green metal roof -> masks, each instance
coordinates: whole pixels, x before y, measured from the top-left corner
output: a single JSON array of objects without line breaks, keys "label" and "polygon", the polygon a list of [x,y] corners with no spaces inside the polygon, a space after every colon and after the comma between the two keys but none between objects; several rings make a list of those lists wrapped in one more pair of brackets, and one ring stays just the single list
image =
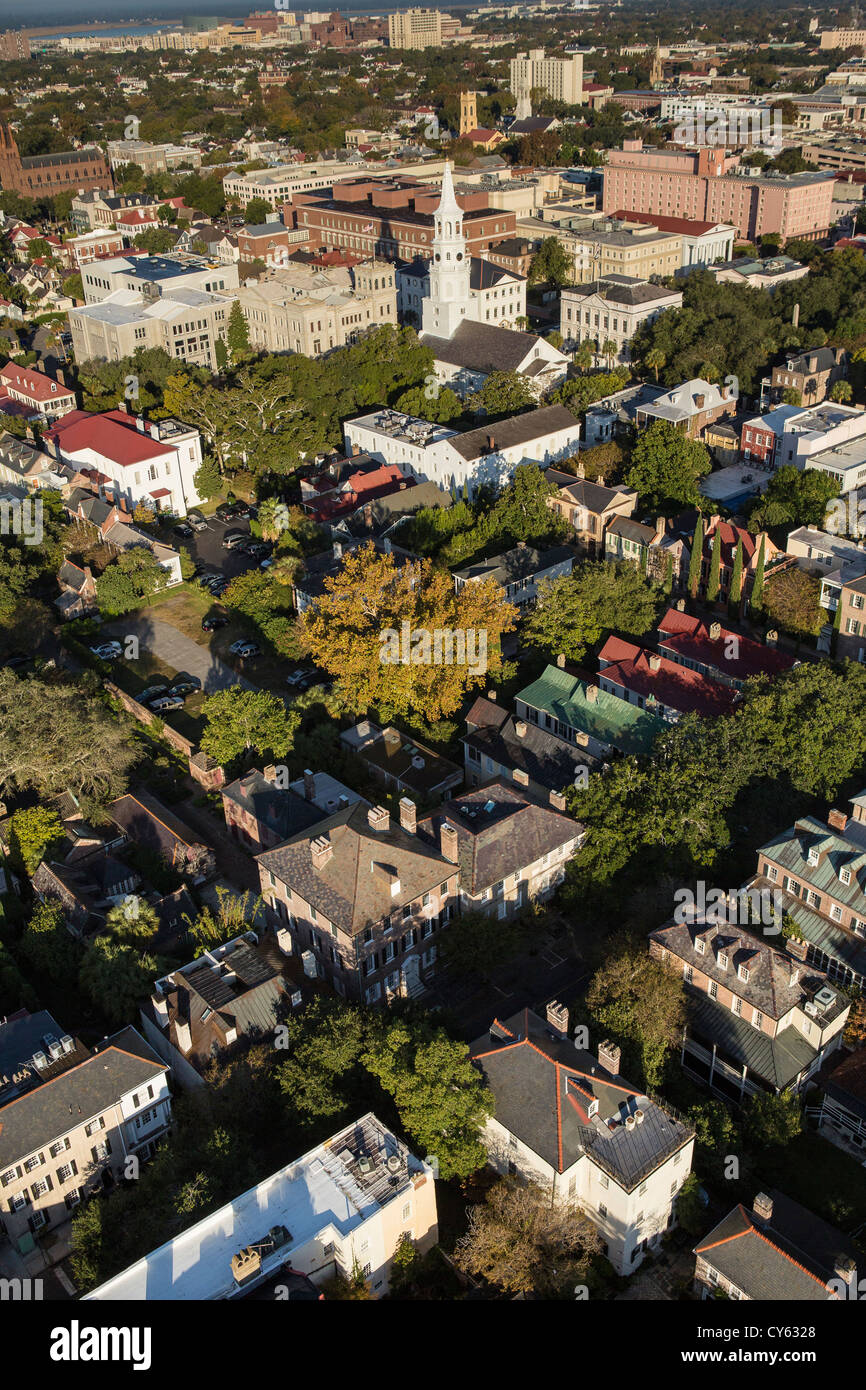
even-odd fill
[{"label": "green metal roof", "polygon": [[667,727],[664,721],[599,688],[597,698],[591,702],[587,697],[587,684],[559,667],[548,665],[540,677],[517,694],[516,698],[533,708],[545,711],[568,726],[584,732],[601,743],[606,743],[627,754],[648,754],[657,736]]}]

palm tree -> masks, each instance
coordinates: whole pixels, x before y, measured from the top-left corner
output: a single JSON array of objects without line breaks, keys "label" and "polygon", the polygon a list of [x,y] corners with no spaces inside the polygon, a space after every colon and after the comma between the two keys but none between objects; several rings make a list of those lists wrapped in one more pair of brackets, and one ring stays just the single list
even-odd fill
[{"label": "palm tree", "polygon": [[618,349],[617,343],[611,339],[607,339],[602,342],[601,347],[601,353],[605,358],[609,371],[611,367],[612,359],[617,355]]},{"label": "palm tree", "polygon": [[846,403],[851,401],[852,397],[852,389],[849,382],[840,380],[834,383],[830,392],[830,399],[836,403]]},{"label": "palm tree", "polygon": [[574,354],[574,362],[580,371],[584,372],[588,371],[592,364],[593,358],[593,353],[592,348],[588,340],[584,340],[579,346]]},{"label": "palm tree", "polygon": [[659,372],[666,364],[666,358],[664,354],[661,350],[654,348],[649,351],[645,358],[646,366],[654,371],[655,381],[658,382]]}]

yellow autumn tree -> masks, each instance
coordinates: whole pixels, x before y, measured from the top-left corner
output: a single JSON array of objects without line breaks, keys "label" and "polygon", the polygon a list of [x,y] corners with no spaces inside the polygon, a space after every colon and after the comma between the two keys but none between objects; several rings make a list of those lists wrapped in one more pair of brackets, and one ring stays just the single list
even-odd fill
[{"label": "yellow autumn tree", "polygon": [[457,594],[450,574],[424,559],[397,566],[393,554],[379,554],[371,543],[347,557],[338,575],[326,581],[326,594],[301,616],[301,635],[318,665],[341,681],[344,702],[358,713],[375,706],[393,716],[419,711],[431,722],[450,716],[459,708],[468,690],[483,684],[501,669],[501,636],[515,627],[517,610],[505,601],[503,590],[491,579],[465,585]]}]

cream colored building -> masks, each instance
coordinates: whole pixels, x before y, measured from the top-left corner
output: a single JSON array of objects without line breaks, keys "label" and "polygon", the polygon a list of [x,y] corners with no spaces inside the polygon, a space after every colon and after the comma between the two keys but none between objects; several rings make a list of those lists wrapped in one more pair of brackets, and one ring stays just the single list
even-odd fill
[{"label": "cream colored building", "polygon": [[581,55],[572,55],[566,58],[547,56],[544,49],[536,49],[510,60],[510,90],[515,97],[529,97],[533,89],[541,89],[551,99],[571,105],[581,105],[583,88],[583,59]]},{"label": "cream colored building", "polygon": [[[171,1105],[165,1065],[131,1026],[98,1045],[92,1054],[70,1036],[51,1033],[30,1041],[11,1077],[3,1076],[5,1102],[0,1101],[0,1224],[11,1244],[24,1248],[34,1235],[64,1223],[84,1197],[103,1191],[124,1176],[132,1176],[128,1158],[146,1159],[171,1123]],[[4,1030],[48,1018],[45,1013],[6,1022]]]},{"label": "cream colored building", "polygon": [[396,270],[390,263],[370,261],[351,268],[333,267],[321,269],[307,265],[285,266],[276,269],[266,278],[242,287],[238,297],[247,322],[252,347],[270,352],[298,352],[313,357],[353,342],[367,329],[397,322]]},{"label": "cream colored building", "polygon": [[172,357],[216,371],[218,366],[216,343],[225,339],[228,318],[235,295],[215,294],[189,288],[178,288],[153,299],[135,290],[117,289],[97,303],[69,310],[68,315],[76,361],[81,362],[94,359],[113,361],[129,356],[138,348],[162,348]]},{"label": "cream colored building", "polygon": [[682,307],[682,293],[624,275],[615,274],[596,281],[564,289],[561,295],[560,330],[567,342],[576,344],[587,342],[597,345],[601,357],[604,343],[609,342],[616,346],[612,359],[627,363],[630,359],[630,343],[638,328],[645,322],[652,322],[663,310]]},{"label": "cream colored building", "polygon": [[391,48],[405,50],[442,46],[442,19],[447,17],[438,10],[417,8],[398,12],[389,16],[389,44]]},{"label": "cream colored building", "polygon": [[351,1277],[356,1268],[362,1272],[373,1299],[387,1294],[393,1258],[405,1237],[424,1255],[438,1242],[438,1227],[434,1175],[429,1163],[417,1157],[372,1114],[368,1113],[321,1144],[184,1231],[84,1297],[96,1301],[160,1300],[207,1301],[230,1299],[268,1281],[297,1271],[319,1284],[339,1273]]},{"label": "cream colored building", "polygon": [[682,236],[678,233],[662,232],[653,226],[635,223],[619,223],[615,229],[603,230],[599,227],[576,230],[563,226],[556,226],[531,218],[517,223],[517,236],[524,234],[538,240],[539,236],[555,236],[574,260],[574,283],[583,283],[616,274],[648,281],[652,276],[673,276],[681,268],[683,257]]}]

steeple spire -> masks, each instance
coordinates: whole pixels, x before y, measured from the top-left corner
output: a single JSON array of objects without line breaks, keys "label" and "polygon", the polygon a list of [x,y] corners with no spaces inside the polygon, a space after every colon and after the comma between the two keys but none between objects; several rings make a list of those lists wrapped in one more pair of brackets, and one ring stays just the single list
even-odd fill
[{"label": "steeple spire", "polygon": [[437,210],[437,216],[441,218],[448,215],[462,217],[462,211],[458,205],[454,191],[450,161],[445,160],[440,203]]}]

